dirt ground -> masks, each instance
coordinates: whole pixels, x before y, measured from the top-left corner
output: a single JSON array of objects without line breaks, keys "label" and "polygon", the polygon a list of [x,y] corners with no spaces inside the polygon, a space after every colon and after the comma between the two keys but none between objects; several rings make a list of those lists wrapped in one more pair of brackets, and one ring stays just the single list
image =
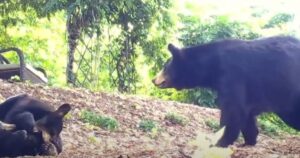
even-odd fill
[{"label": "dirt ground", "polygon": [[[219,110],[206,108],[169,101],[164,101],[148,97],[136,96],[127,96],[115,93],[93,92],[84,89],[56,88],[38,85],[34,85],[18,83],[10,83],[0,80],[0,93],[3,99],[20,93],[27,93],[49,103],[56,108],[63,103],[68,103],[72,104],[72,108],[71,113],[66,117],[62,135],[64,146],[63,152],[58,156],[63,158],[76,157],[89,157],[138,158],[179,158],[202,157],[212,157],[255,158],[259,157],[266,158],[270,157],[275,158],[279,157],[296,158],[300,157],[300,136],[286,135],[276,138],[271,138],[260,133],[258,143],[255,147],[239,147],[240,143],[234,145],[227,149],[217,149],[221,153],[217,154],[207,146],[207,150],[203,150],[199,147],[205,143],[201,141],[196,141],[199,136],[206,138],[206,135],[214,135],[211,129],[204,123],[209,119],[218,120],[219,116]],[[100,115],[116,118],[119,125],[117,130],[113,131],[109,131],[83,122],[79,117],[80,113],[84,109],[96,112]],[[155,133],[145,132],[138,128],[139,122],[145,119],[150,119],[157,122],[159,130]],[[188,122],[185,126],[175,125],[164,118],[169,113],[176,113],[187,118]],[[209,151],[213,154],[202,154]],[[195,155],[196,151],[201,155]]]}]

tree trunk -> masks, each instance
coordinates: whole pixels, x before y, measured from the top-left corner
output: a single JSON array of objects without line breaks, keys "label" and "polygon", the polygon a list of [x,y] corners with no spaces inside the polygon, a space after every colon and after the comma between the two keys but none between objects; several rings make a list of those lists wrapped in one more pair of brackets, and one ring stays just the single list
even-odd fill
[{"label": "tree trunk", "polygon": [[76,48],[78,44],[78,38],[79,40],[81,30],[80,19],[78,16],[74,15],[70,15],[67,20],[67,24],[68,42],[68,60],[66,69],[67,79],[67,83],[75,84],[75,76],[73,70],[74,59],[74,55]]}]

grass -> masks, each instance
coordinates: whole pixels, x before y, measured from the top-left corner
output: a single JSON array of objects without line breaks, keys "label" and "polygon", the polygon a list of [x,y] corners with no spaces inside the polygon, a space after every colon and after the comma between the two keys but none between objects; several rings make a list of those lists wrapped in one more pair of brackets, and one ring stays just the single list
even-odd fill
[{"label": "grass", "polygon": [[157,130],[157,123],[152,120],[146,119],[147,120],[142,120],[139,124],[139,128],[145,132],[151,132],[155,130],[156,128]]},{"label": "grass", "polygon": [[205,125],[209,127],[209,129],[210,127],[212,131],[213,130],[215,132],[219,130],[220,128],[219,121],[218,121],[214,119],[209,119],[205,120]]},{"label": "grass", "polygon": [[110,117],[102,116],[93,112],[86,110],[82,110],[80,114],[80,118],[85,122],[95,126],[102,127],[100,128],[106,129],[112,131],[116,130],[118,127],[118,123],[115,119]]},{"label": "grass", "polygon": [[155,121],[148,119],[143,119],[145,120],[141,120],[139,124],[139,129],[140,129],[144,132],[145,132],[149,133],[151,138],[156,138],[160,133],[162,129],[158,127],[158,125]]},{"label": "grass", "polygon": [[165,119],[169,121],[173,124],[178,124],[183,126],[187,124],[188,121],[186,117],[185,119],[185,117],[180,115],[176,113],[168,113],[165,117]]},{"label": "grass", "polygon": [[294,135],[298,134],[300,133],[296,130],[290,127],[281,120],[276,114],[270,113],[268,114],[263,114],[258,117],[258,120],[259,124],[258,124],[261,129],[262,133],[263,133],[269,136],[277,136],[283,133],[293,134]]}]

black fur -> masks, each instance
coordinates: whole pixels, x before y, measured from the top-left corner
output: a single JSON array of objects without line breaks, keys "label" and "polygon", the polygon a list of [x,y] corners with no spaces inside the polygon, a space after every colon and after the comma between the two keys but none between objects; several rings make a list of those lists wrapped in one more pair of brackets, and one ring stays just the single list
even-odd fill
[{"label": "black fur", "polygon": [[263,112],[275,112],[285,122],[290,126],[300,131],[300,41],[295,38],[286,36],[277,36],[250,41],[236,40],[224,40],[182,49],[178,48],[171,44],[169,46],[169,50],[172,54],[172,58],[167,62],[163,70],[162,76],[159,76],[153,80],[154,84],[162,88],[168,88],[185,89],[199,87],[209,88],[216,91],[218,104],[221,110],[221,126],[225,126],[225,131],[222,137],[218,142],[218,146],[225,147],[233,143],[237,138],[241,131],[247,145],[255,145],[258,133],[258,129],[256,125],[256,116]]},{"label": "black fur", "polygon": [[[52,143],[56,148],[58,154],[62,151],[62,145],[60,135],[63,125],[63,116],[68,113],[70,109],[70,105],[66,104],[62,105],[59,109],[55,111],[48,105],[44,103],[39,100],[29,96],[25,94],[22,94],[8,99],[0,105],[0,120],[7,123],[16,124],[16,129],[12,132],[10,131],[0,132],[0,134],[13,135],[20,131],[25,131],[27,132],[26,136],[24,140],[18,137],[14,137],[12,136],[5,139],[1,139],[1,141],[5,140],[6,142],[10,142],[10,140],[17,142],[19,141],[14,147],[19,150],[10,149],[11,154],[24,155],[32,155],[45,153],[41,148],[42,145]],[[49,140],[45,140],[43,136],[45,134],[49,135]],[[9,146],[4,143],[3,146],[7,146],[8,150],[10,145]]]}]

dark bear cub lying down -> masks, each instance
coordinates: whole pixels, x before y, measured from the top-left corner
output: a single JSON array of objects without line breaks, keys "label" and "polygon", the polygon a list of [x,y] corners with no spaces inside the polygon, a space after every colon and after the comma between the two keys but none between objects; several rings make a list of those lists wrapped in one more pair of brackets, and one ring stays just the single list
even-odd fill
[{"label": "dark bear cub lying down", "polygon": [[225,147],[233,143],[237,138],[240,132],[242,132],[246,145],[255,145],[258,133],[258,129],[256,125],[256,116],[263,112],[275,112],[285,123],[294,128],[300,130],[300,41],[292,37],[284,36],[273,37],[249,41],[237,40],[224,40],[186,48],[178,48],[171,44],[167,47],[173,56],[165,65],[164,69],[153,79],[153,83],[160,88],[167,88],[186,89],[198,87],[209,88],[217,92],[217,102],[221,111],[221,117],[220,122],[221,126],[225,126],[225,130],[223,135],[218,142],[217,146]]},{"label": "dark bear cub lying down", "polygon": [[[34,136],[34,134],[28,135],[27,131],[25,130],[20,130],[14,131],[13,132],[14,128],[7,128],[4,126],[0,126],[0,142],[1,140],[0,147],[0,157],[10,156],[11,157],[26,155],[36,155],[34,154],[38,152],[47,155],[52,155],[49,152],[55,152],[53,147],[52,148],[52,151],[50,151],[51,149],[45,148],[43,146],[42,137],[37,134],[37,132]],[[4,122],[0,122],[1,125]],[[12,125],[10,124],[10,126],[14,126]]]},{"label": "dark bear cub lying down", "polygon": [[[36,154],[45,155],[51,155],[60,153],[62,150],[62,144],[60,136],[63,126],[63,117],[69,112],[71,108],[69,104],[65,104],[61,105],[58,109],[54,111],[50,106],[44,103],[39,100],[29,96],[25,94],[22,94],[8,99],[0,105],[0,120],[3,121],[1,124],[0,135],[1,145],[0,152],[0,156],[38,155]],[[3,125],[3,122],[7,123],[11,124],[15,126],[13,130],[6,128]]]}]

